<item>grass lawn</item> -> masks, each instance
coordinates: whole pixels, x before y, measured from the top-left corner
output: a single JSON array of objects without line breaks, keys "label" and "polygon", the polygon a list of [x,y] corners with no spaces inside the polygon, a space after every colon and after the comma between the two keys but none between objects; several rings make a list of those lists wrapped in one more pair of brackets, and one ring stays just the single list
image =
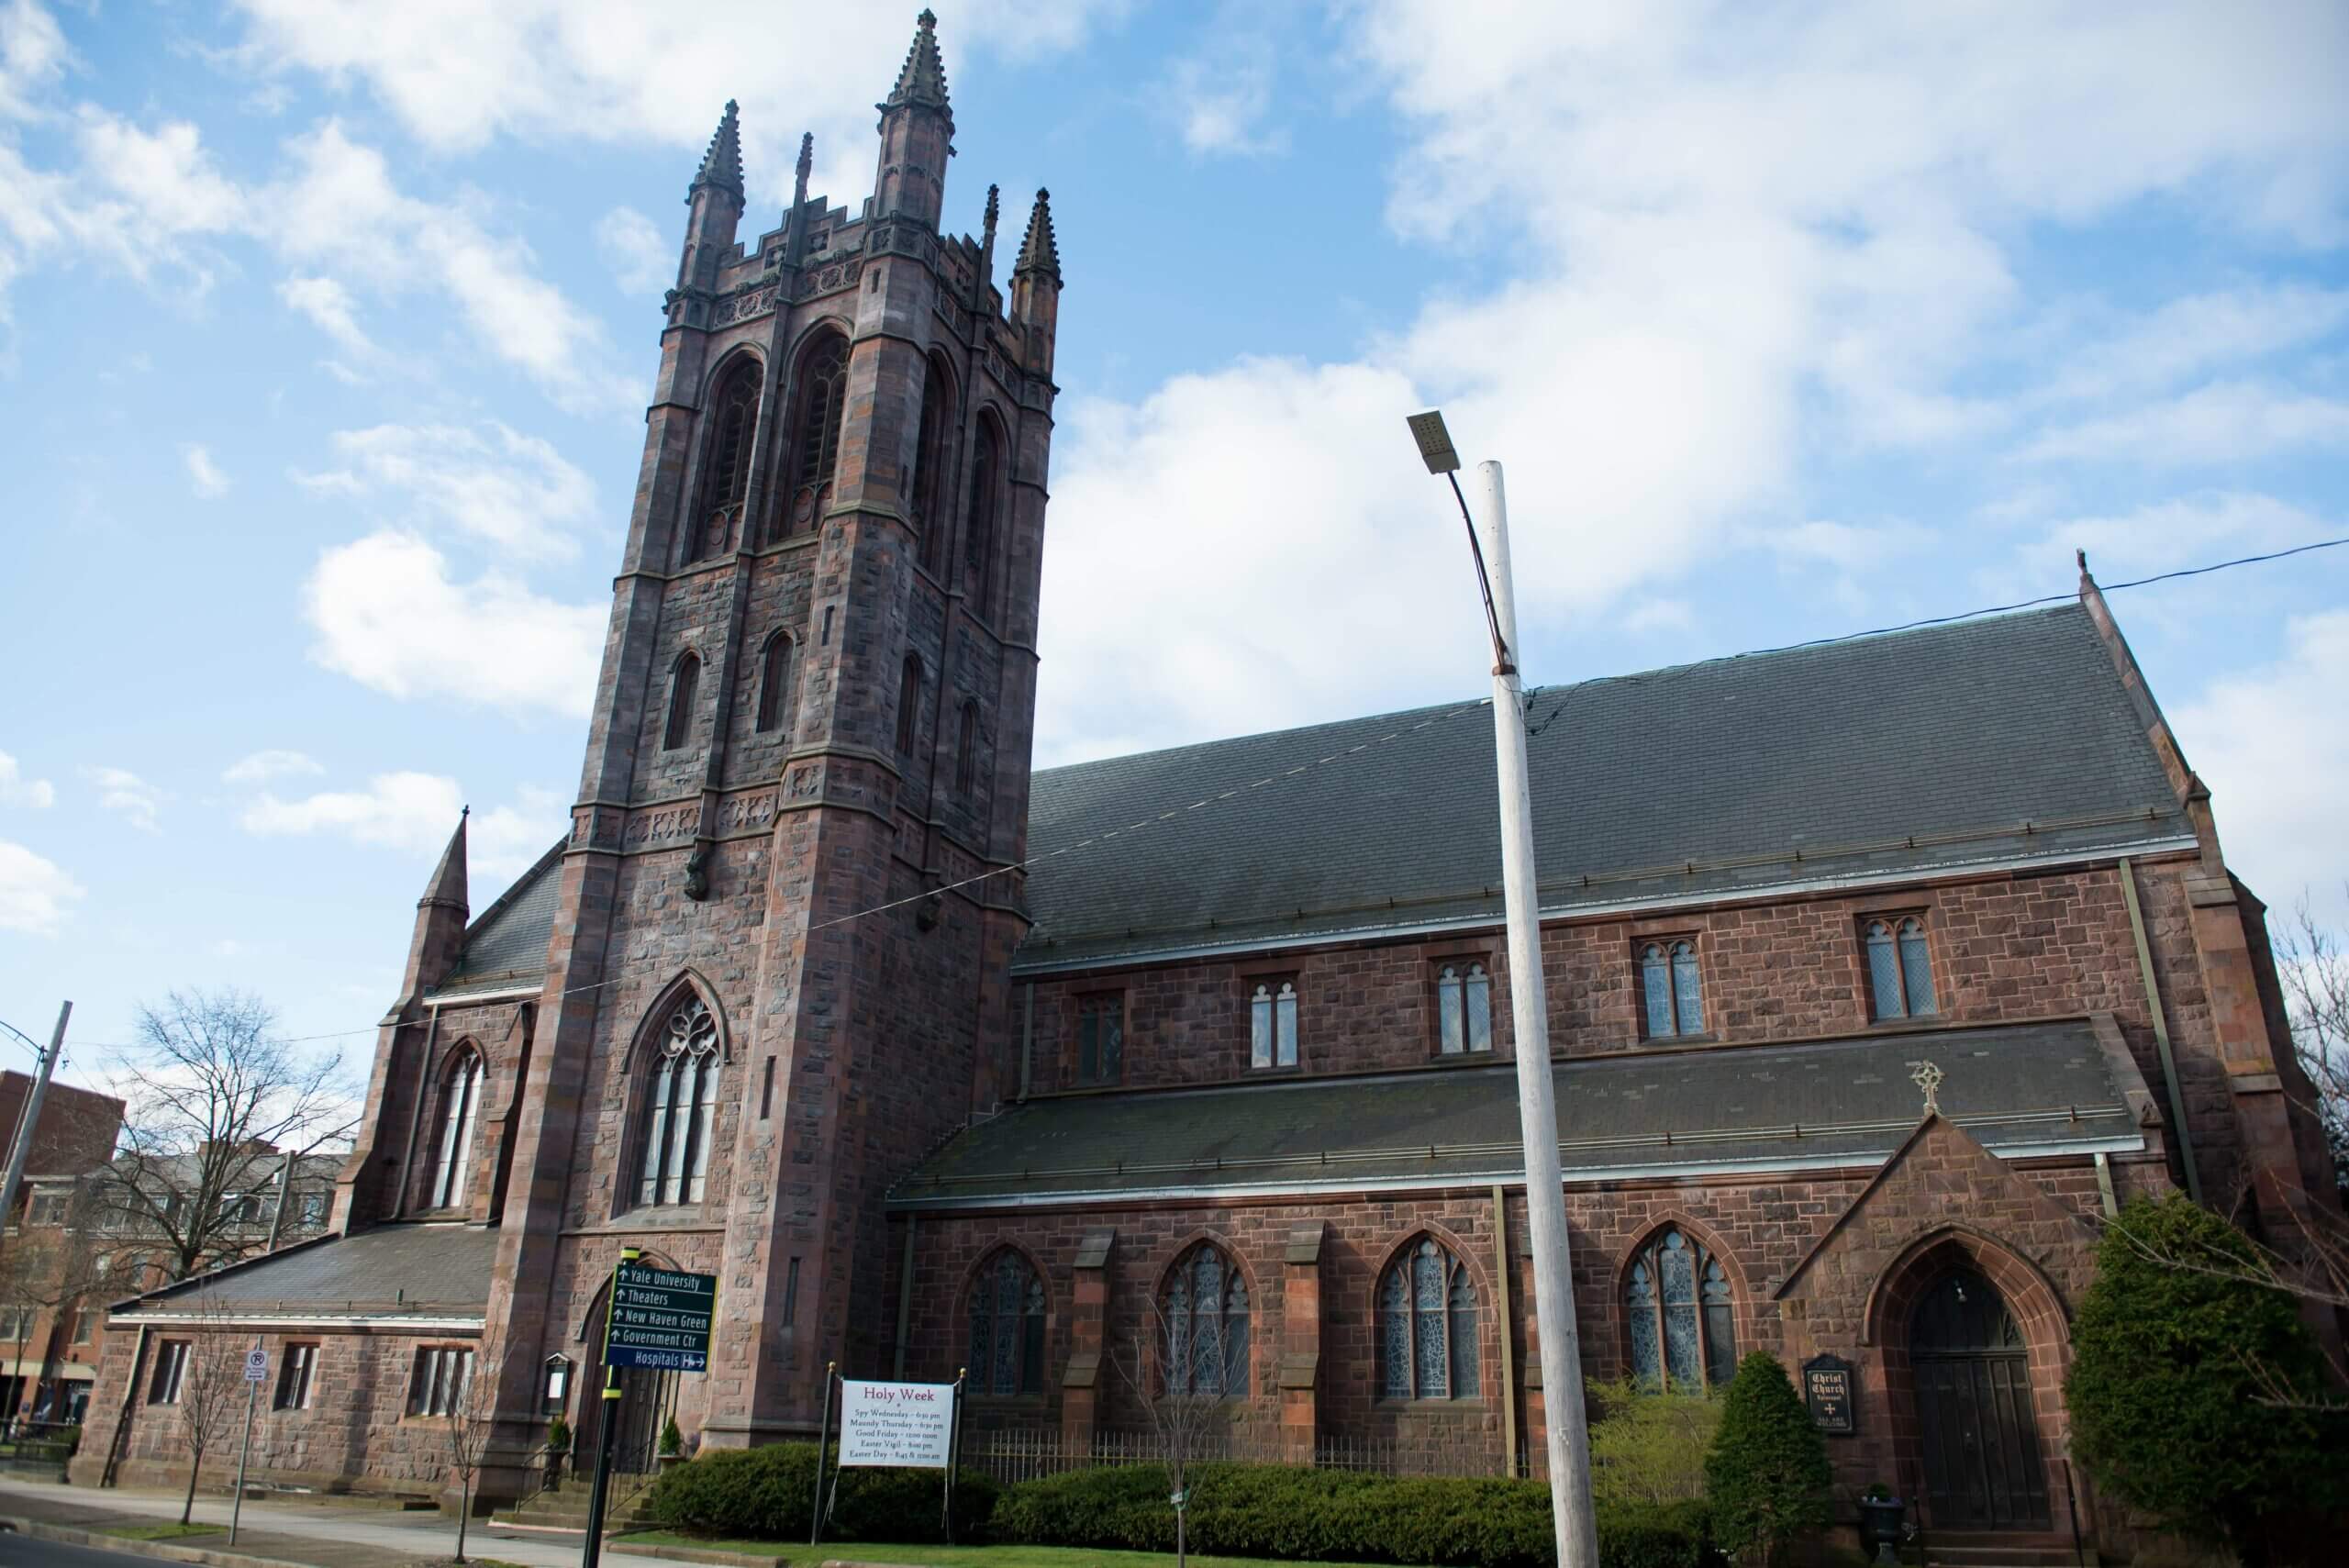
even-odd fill
[{"label": "grass lawn", "polygon": [[[836,1560],[907,1565],[910,1568],[1166,1568],[1176,1561],[1173,1555],[1125,1551],[1026,1546],[953,1547],[829,1541],[811,1549],[805,1541],[788,1542],[704,1539],[654,1530],[616,1538],[613,1548],[623,1551],[633,1545],[681,1546],[785,1558],[797,1564]],[[1195,1552],[1186,1559],[1193,1568],[1273,1568],[1277,1560],[1201,1555]],[[1319,1568],[1373,1568],[1364,1564],[1322,1564]]]},{"label": "grass lawn", "polygon": [[225,1533],[225,1527],[214,1524],[182,1524],[176,1521],[131,1523],[117,1525],[90,1527],[94,1533],[122,1539],[142,1540],[169,1540],[195,1536]]}]

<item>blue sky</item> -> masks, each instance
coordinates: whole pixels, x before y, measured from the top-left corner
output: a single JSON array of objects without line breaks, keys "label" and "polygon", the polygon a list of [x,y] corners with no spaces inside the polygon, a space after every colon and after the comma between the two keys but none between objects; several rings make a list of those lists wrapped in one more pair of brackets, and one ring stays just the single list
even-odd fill
[{"label": "blue sky", "polygon": [[[1467,455],[1508,462],[1530,675],[1556,683],[2068,590],[2076,545],[2108,582],[2349,533],[2349,117],[2337,91],[2349,17],[2339,5],[1559,6],[1520,0],[1160,5],[991,0],[937,7],[959,128],[948,222],[974,231],[992,182],[1015,235],[1036,186],[1051,185],[1064,265],[1038,760],[1048,762],[1478,693],[1486,662],[1448,497],[1416,467],[1401,416],[1441,401]],[[38,1033],[71,995],[83,1073],[166,987],[234,983],[263,993],[295,1034],[366,1029],[392,997],[416,895],[461,802],[473,806],[476,908],[562,829],[689,180],[723,100],[741,100],[754,230],[774,225],[801,129],[817,134],[817,188],[852,206],[871,186],[874,115],[912,35],[912,7],[526,1],[371,7],[317,0],[192,6],[0,0],[0,1018]],[[2349,920],[2348,770],[2349,550],[2115,595],[2115,606],[2217,805],[2232,859],[2269,899]]]}]

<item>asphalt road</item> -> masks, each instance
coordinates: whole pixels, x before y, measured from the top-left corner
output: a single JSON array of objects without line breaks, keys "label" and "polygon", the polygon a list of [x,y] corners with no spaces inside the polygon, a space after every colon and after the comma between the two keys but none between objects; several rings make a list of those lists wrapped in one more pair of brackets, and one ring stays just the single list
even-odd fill
[{"label": "asphalt road", "polygon": [[152,1568],[156,1559],[118,1551],[40,1540],[12,1531],[0,1531],[0,1568]]}]

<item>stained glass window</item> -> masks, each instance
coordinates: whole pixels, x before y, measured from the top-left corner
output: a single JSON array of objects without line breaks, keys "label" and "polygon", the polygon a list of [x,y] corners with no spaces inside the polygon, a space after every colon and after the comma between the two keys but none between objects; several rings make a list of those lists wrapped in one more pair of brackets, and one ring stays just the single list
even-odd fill
[{"label": "stained glass window", "polygon": [[1933,1016],[1938,1010],[1926,932],[1920,920],[1911,916],[1894,924],[1884,920],[1870,921],[1865,929],[1865,941],[1875,1018],[1881,1019]]},{"label": "stained glass window", "polygon": [[698,1203],[703,1199],[711,1139],[719,1058],[716,1018],[696,995],[684,1001],[670,1017],[653,1059],[638,1195],[640,1205]]},{"label": "stained glass window", "polygon": [[1042,1385],[1045,1298],[1041,1283],[1021,1254],[1006,1249],[984,1264],[971,1289],[969,1310],[969,1351],[966,1363],[974,1381],[974,1392],[1002,1396],[1041,1393]]},{"label": "stained glass window", "polygon": [[1490,998],[1489,981],[1483,964],[1472,963],[1441,965],[1437,977],[1437,993],[1440,1051],[1446,1055],[1489,1051],[1491,1044]]},{"label": "stained glass window", "polygon": [[1168,1277],[1160,1303],[1166,1336],[1163,1376],[1170,1392],[1221,1397],[1244,1396],[1250,1390],[1251,1303],[1243,1276],[1218,1248],[1203,1241],[1185,1255]]},{"label": "stained glass window", "polygon": [[1479,1394],[1477,1345],[1478,1316],[1475,1288],[1464,1265],[1432,1239],[1422,1237],[1408,1247],[1386,1271],[1378,1296],[1382,1397],[1423,1399],[1472,1398]]},{"label": "stained glass window", "polygon": [[1702,1033],[1705,1026],[1700,968],[1694,943],[1684,940],[1666,943],[1655,942],[1645,945],[1639,955],[1642,994],[1648,1038],[1658,1039]]},{"label": "stained glass window", "polygon": [[1719,1261],[1677,1227],[1666,1227],[1638,1251],[1626,1277],[1623,1297],[1631,1373],[1638,1382],[1653,1386],[1698,1391],[1709,1383],[1724,1383],[1734,1373],[1736,1357],[1732,1298],[1729,1280]]},{"label": "stained glass window", "polygon": [[469,1200],[471,1170],[483,1071],[482,1059],[477,1051],[467,1049],[461,1051],[443,1080],[443,1135],[432,1195],[432,1207],[442,1208],[462,1205]]}]

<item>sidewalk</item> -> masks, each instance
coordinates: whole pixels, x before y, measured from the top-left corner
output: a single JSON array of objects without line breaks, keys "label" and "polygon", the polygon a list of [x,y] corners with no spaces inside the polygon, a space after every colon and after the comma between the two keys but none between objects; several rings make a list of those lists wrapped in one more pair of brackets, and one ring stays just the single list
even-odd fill
[{"label": "sidewalk", "polygon": [[[419,1559],[449,1556],[455,1549],[455,1523],[436,1513],[368,1509],[326,1501],[247,1499],[243,1507],[236,1553],[307,1568],[401,1568]],[[182,1494],[149,1489],[93,1489],[0,1478],[0,1514],[80,1529],[128,1521],[178,1518]],[[576,1568],[584,1542],[578,1538],[520,1537],[495,1530],[477,1520],[467,1532],[467,1556],[484,1556],[535,1568]],[[199,1495],[193,1518],[224,1526],[221,1534],[173,1543],[225,1551],[229,1499]],[[614,1568],[675,1568],[672,1562],[615,1550],[607,1543],[601,1561]]]}]

